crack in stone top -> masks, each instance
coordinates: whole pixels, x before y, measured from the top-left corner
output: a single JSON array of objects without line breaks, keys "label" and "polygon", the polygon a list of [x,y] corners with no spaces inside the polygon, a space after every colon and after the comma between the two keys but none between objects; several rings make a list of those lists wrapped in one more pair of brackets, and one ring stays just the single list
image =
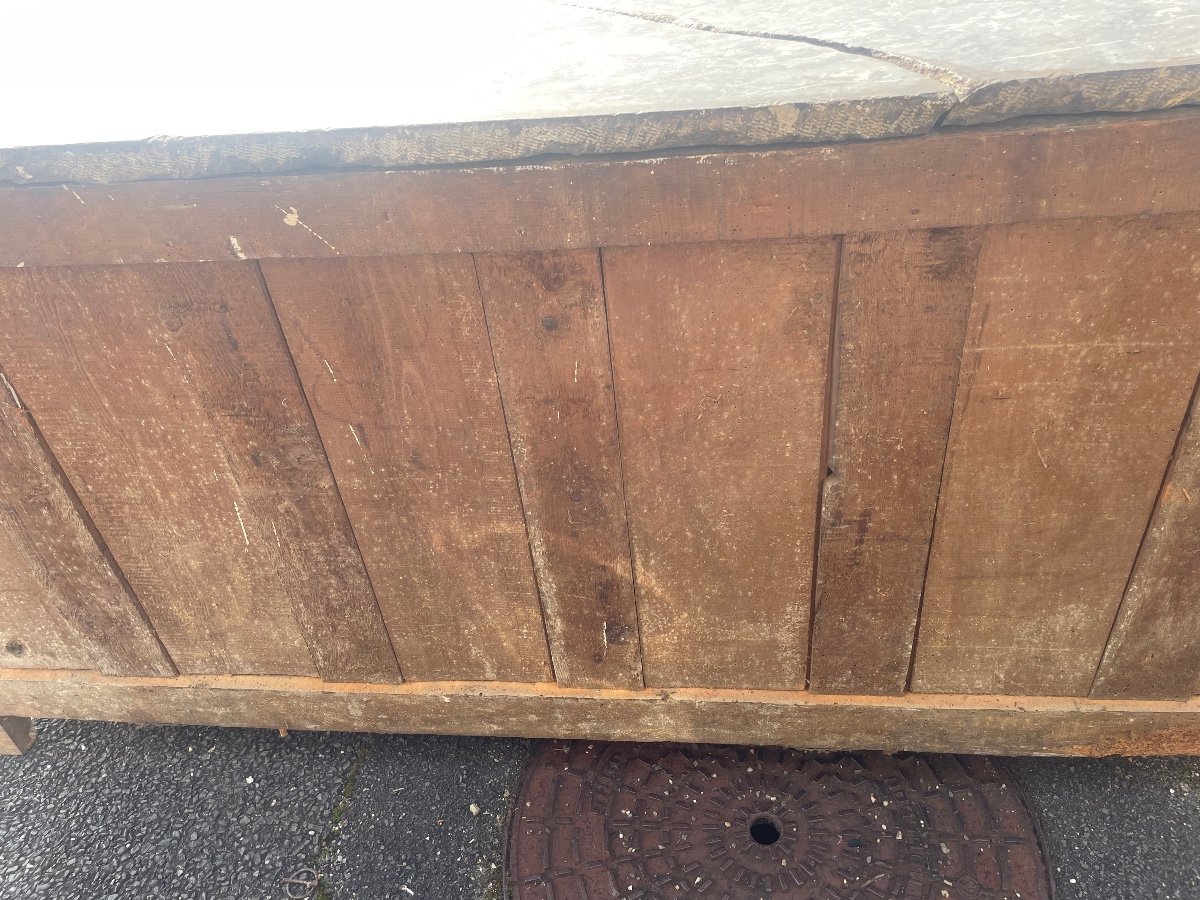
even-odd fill
[{"label": "crack in stone top", "polygon": [[[1083,0],[1050,5],[1036,0],[1012,0],[1002,5],[986,0],[963,0],[949,8],[916,0],[852,0],[836,5],[774,0],[749,0],[737,4],[721,0],[595,0],[588,8],[692,29],[806,43],[873,58],[937,80],[953,90],[958,100],[938,124],[978,124],[1031,115],[1148,111],[1200,102],[1200,6],[1192,0]],[[581,6],[576,0],[549,0]]]},{"label": "crack in stone top", "polygon": [[730,28],[672,14],[644,12],[570,2],[570,0],[548,0],[558,5],[626,16],[652,22],[709,32],[772,40],[789,41],[808,44],[854,55],[864,56],[895,65],[905,70],[931,78],[944,84],[962,97],[969,89],[971,83],[968,79],[945,67],[932,64],[919,59],[874,48],[806,35],[786,33],[767,30]]}]

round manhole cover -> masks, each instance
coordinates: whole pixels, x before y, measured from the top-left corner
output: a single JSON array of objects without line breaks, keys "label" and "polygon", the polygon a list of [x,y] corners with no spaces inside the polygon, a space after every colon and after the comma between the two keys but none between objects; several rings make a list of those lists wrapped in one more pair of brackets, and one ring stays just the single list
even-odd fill
[{"label": "round manhole cover", "polygon": [[709,900],[817,900],[902,898],[911,900],[1051,900],[1052,891],[1032,818],[1008,773],[990,761],[971,757],[799,752],[783,750],[575,742],[544,746],[527,772],[511,827],[508,866],[513,900],[670,900],[693,897]]}]

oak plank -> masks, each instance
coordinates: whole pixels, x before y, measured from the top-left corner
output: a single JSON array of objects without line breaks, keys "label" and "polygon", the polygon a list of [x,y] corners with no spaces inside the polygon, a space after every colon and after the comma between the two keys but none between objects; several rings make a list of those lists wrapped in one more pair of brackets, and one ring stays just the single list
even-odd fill
[{"label": "oak plank", "polygon": [[642,687],[638,623],[626,520],[607,325],[597,251],[568,251],[554,253],[483,255],[477,259],[481,289],[517,471],[556,679],[564,687]]},{"label": "oak plank", "polygon": [[649,159],[562,161],[549,164],[141,182],[106,185],[0,187],[0,266],[90,264],[552,249],[710,241],[742,241],[1100,216],[1152,214],[1200,209],[1200,110],[1183,110],[1132,117],[1068,117],[1058,122],[939,132],[911,138],[752,152],[671,155]]},{"label": "oak plank", "polygon": [[165,266],[4,271],[0,276],[0,345],[13,386],[34,417],[181,672],[319,674],[328,679],[390,680],[399,674],[311,419],[253,263]]},{"label": "oak plank", "polygon": [[1192,215],[1139,219],[1094,220],[989,228],[982,247],[915,655],[913,690],[1086,696],[1102,654],[1200,368],[1200,217]]},{"label": "oak plank", "polygon": [[5,606],[0,620],[1,656],[8,665],[60,664],[65,667],[96,668],[107,674],[172,675],[176,672],[127,582],[105,553],[74,492],[5,374],[0,372],[0,480],[6,487],[0,502],[0,588]]},{"label": "oak plank", "polygon": [[542,680],[552,677],[528,542],[472,257],[462,256],[263,262],[263,269],[407,679]]},{"label": "oak plank", "polygon": [[647,685],[764,688],[804,687],[817,495],[819,481],[836,248],[834,240],[605,249],[603,259],[643,642],[643,665]]},{"label": "oak plank", "polygon": [[1096,697],[1131,697],[1151,699],[1181,699],[1200,694],[1200,576],[1200,432],[1194,398],[1191,413],[1182,429],[1178,446],[1143,543],[1091,694]]},{"label": "oak plank", "polygon": [[14,513],[6,508],[0,512],[0,594],[3,602],[3,613],[0,617],[0,657],[4,666],[43,669],[93,669],[98,666],[95,656],[55,606],[47,590],[45,571],[32,556],[29,542],[23,539]]},{"label": "oak plank", "polygon": [[1015,696],[910,694],[900,697],[813,694],[800,691],[570,689],[551,684],[408,681],[399,685],[335,685],[300,677],[109,678],[77,672],[35,672],[0,669],[0,707],[19,715],[135,722],[399,733],[457,734],[543,738],[743,744],[750,735],[756,744],[808,748],[854,748],[934,752],[1078,755],[1200,754],[1200,701],[1112,701]]},{"label": "oak plank", "polygon": [[974,282],[980,235],[974,230],[895,232],[844,239],[837,305],[835,390],[827,475],[823,486],[810,687],[824,692],[900,694],[906,685],[962,351]]}]

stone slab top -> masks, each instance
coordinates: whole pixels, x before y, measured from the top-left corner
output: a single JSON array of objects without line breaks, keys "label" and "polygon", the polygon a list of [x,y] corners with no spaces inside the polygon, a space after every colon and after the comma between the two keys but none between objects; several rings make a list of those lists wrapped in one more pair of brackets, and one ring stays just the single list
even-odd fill
[{"label": "stone slab top", "polygon": [[712,33],[738,34],[831,47],[883,61],[938,80],[954,91],[957,100],[941,124],[979,124],[1030,115],[1144,111],[1200,102],[1200,0],[940,0],[845,0],[836,4],[786,0],[570,0],[632,17]]},{"label": "stone slab top", "polygon": [[384,13],[365,0],[346,0],[318,21],[288,8],[214,0],[194,21],[176,13],[143,14],[139,28],[104,4],[73,10],[68,27],[26,33],[0,63],[0,76],[21,88],[0,129],[0,183],[89,183],[352,168],[396,168],[651,152],[887,138],[1031,115],[1147,111],[1200,102],[1200,0],[1092,0],[929,3],[922,0],[852,0],[835,5],[802,0],[521,0],[505,3],[454,0]]}]

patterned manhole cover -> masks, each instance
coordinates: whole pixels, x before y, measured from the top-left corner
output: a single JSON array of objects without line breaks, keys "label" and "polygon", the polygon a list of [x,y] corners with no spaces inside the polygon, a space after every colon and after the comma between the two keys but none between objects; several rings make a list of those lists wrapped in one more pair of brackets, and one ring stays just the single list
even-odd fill
[{"label": "patterned manhole cover", "polygon": [[780,750],[576,742],[549,744],[536,756],[522,788],[511,827],[508,863],[512,900],[666,900],[694,897],[704,900],[818,900],[899,898],[922,900],[1051,900],[1052,891],[1032,818],[1008,773],[989,761],[971,757],[799,752]]}]

